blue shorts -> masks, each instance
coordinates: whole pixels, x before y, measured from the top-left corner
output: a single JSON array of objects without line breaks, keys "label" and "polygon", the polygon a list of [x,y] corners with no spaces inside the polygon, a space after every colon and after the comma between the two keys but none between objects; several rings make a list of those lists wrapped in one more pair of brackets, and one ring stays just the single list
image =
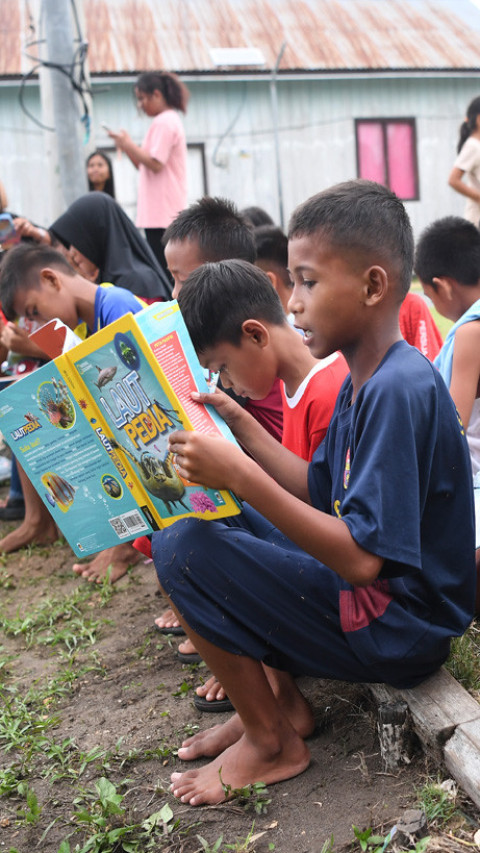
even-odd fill
[{"label": "blue shorts", "polygon": [[384,661],[368,666],[355,654],[354,643],[348,641],[340,623],[339,596],[342,582],[336,573],[306,553],[288,539],[265,518],[246,505],[241,515],[219,522],[190,519],[179,521],[152,537],[152,554],[160,584],[167,595],[192,629],[214,645],[234,654],[245,655],[271,666],[298,675],[306,675],[355,682],[386,682],[399,686],[412,686],[428,677],[445,659],[445,650],[440,650],[438,659],[418,657],[403,663]]}]

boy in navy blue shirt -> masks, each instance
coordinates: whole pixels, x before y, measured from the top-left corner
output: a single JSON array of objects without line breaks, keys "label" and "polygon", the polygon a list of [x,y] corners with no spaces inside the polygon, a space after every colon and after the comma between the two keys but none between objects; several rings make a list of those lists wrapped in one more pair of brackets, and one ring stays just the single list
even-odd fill
[{"label": "boy in navy blue shirt", "polygon": [[321,359],[340,348],[351,370],[343,385],[327,435],[310,462],[285,457],[280,446],[274,454],[258,452],[256,461],[222,440],[194,433],[174,432],[169,443],[181,475],[214,488],[229,487],[249,505],[227,524],[189,519],[153,536],[152,550],[160,583],[199,653],[224,686],[237,712],[227,723],[186,739],[177,755],[186,762],[204,755],[214,759],[203,768],[172,774],[172,791],[183,802],[196,805],[223,801],[226,785],[236,788],[259,781],[269,784],[297,775],[309,765],[309,754],[304,739],[313,729],[313,715],[291,674],[413,686],[429,676],[447,659],[451,636],[462,634],[472,617],[475,577],[473,499],[467,446],[452,400],[441,377],[430,362],[401,338],[398,322],[399,307],[410,286],[413,255],[412,231],[404,206],[390,190],[369,181],[351,181],[312,197],[294,212],[289,229],[289,265],[294,287],[289,306],[312,354]]}]

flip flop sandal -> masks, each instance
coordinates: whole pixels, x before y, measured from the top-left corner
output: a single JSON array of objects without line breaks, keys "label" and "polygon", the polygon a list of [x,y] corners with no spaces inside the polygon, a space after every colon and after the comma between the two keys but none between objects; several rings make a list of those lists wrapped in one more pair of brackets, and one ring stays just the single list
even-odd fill
[{"label": "flip flop sandal", "polygon": [[187,664],[202,663],[203,659],[200,654],[196,652],[192,653],[183,653],[177,650],[176,655],[178,659],[183,663]]},{"label": "flip flop sandal", "polygon": [[162,626],[158,626],[154,621],[154,628],[160,633],[164,635],[185,636],[185,630],[180,626],[174,626],[170,627]]},{"label": "flip flop sandal", "polygon": [[230,700],[226,697],[221,700],[207,700],[206,697],[202,697],[194,694],[193,700],[195,706],[200,712],[215,713],[234,711],[234,708]]}]

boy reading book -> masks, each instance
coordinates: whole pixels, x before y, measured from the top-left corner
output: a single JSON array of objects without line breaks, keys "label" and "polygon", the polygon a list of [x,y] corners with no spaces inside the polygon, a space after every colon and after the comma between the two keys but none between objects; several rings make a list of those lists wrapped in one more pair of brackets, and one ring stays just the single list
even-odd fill
[{"label": "boy reading book", "polygon": [[289,306],[313,356],[324,359],[340,348],[351,370],[341,389],[328,432],[310,464],[280,447],[256,461],[221,440],[186,432],[173,433],[169,444],[182,474],[214,486],[231,488],[251,506],[229,524],[179,521],[174,530],[153,534],[152,550],[159,580],[187,633],[210,668],[224,686],[237,712],[228,722],[186,740],[177,755],[186,762],[204,755],[212,759],[205,767],[172,774],[172,791],[182,802],[196,805],[223,801],[226,785],[236,788],[259,781],[269,784],[289,778],[307,769],[310,757],[304,739],[313,729],[313,714],[293,681],[292,672],[353,681],[386,681],[397,686],[413,686],[429,676],[448,656],[451,636],[462,634],[471,619],[475,575],[473,498],[467,446],[449,392],[434,365],[400,338],[398,311],[410,284],[413,255],[412,229],[401,201],[385,187],[366,181],[351,181],[321,192],[295,210],[289,228],[289,265],[295,287]]},{"label": "boy reading book", "polygon": [[[51,247],[23,244],[10,250],[0,270],[0,301],[6,317],[11,320],[22,316],[41,324],[57,317],[73,330],[83,321],[91,334],[129,312],[135,313],[143,307],[138,298],[123,288],[97,286],[74,271],[64,256]],[[0,551],[7,553],[31,544],[43,544],[51,542],[58,538],[58,532],[53,519],[20,466],[19,471],[25,503],[25,516],[21,525],[0,541]],[[112,566],[112,574],[116,571],[116,559],[123,565],[138,561],[139,555],[129,543],[117,545],[115,555],[106,551],[94,558]],[[79,566],[78,574],[86,571],[86,566]]]},{"label": "boy reading book", "polygon": [[[179,306],[203,368],[219,373],[224,389],[232,388],[236,395],[261,398],[277,377],[281,380],[284,420],[282,445],[305,460],[311,460],[314,452],[326,434],[339,390],[349,368],[341,354],[333,353],[324,359],[317,360],[304,345],[302,337],[287,321],[278,296],[265,273],[245,261],[227,261],[202,266],[190,276],[179,294]],[[237,439],[252,456],[264,455],[268,448],[274,457],[277,451],[277,442],[243,409],[227,396],[220,392],[210,398],[227,422],[233,424]],[[224,710],[223,692],[210,681],[197,690],[201,700],[195,699],[195,704],[202,710]],[[182,660],[193,651],[187,642],[179,647]],[[216,701],[212,704],[202,702],[203,697]]]}]

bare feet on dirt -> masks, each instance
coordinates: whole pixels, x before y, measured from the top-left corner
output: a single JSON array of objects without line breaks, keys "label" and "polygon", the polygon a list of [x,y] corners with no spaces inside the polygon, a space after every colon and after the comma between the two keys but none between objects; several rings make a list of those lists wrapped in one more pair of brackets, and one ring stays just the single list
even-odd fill
[{"label": "bare feet on dirt", "polygon": [[[202,732],[197,733],[184,741],[178,751],[178,757],[182,760],[187,761],[194,760],[200,757],[215,757],[239,740],[244,735],[244,726],[238,714],[235,714],[223,724],[214,726]],[[293,690],[291,699],[286,700],[283,696],[279,697],[279,704],[294,730],[302,739],[310,736],[315,728],[315,721],[310,705],[299,691]]]},{"label": "bare feet on dirt", "polygon": [[78,563],[73,565],[73,572],[91,582],[101,583],[108,575],[110,583],[114,583],[126,574],[128,569],[143,559],[143,555],[136,550],[131,543],[123,543],[99,553],[95,557],[91,562],[82,564]]},{"label": "bare feet on dirt", "polygon": [[305,744],[286,720],[284,730],[269,739],[262,737],[259,741],[251,742],[244,733],[240,739],[203,768],[171,774],[171,791],[180,801],[195,806],[220,803],[226,799],[225,784],[234,789],[261,781],[268,785],[300,774],[308,767],[310,760],[309,751]]},{"label": "bare feet on dirt", "polygon": [[0,542],[0,552],[6,553],[10,553],[31,545],[44,545],[51,544],[59,538],[59,533],[54,521],[48,513],[48,518],[42,519],[41,523],[37,523],[30,520],[25,519],[20,526],[5,536]]}]

